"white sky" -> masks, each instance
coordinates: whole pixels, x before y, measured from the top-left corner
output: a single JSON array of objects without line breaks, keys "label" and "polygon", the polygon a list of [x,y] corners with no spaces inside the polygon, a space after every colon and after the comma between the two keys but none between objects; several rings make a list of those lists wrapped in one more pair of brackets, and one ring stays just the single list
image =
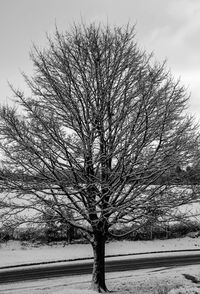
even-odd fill
[{"label": "white sky", "polygon": [[200,101],[199,97],[200,93],[200,0],[88,0],[0,0],[0,38],[1,42],[0,51],[0,103],[7,101],[7,97],[12,97],[7,81],[11,82],[14,86],[18,87],[22,90],[26,88],[19,71],[23,71],[28,74],[32,74],[32,64],[29,58],[29,53],[33,42],[41,47],[45,47],[46,43],[46,33],[51,33],[55,31],[55,22],[61,31],[69,28],[72,22],[80,22],[81,18],[87,23],[94,21],[118,25],[136,24],[136,38],[140,46],[149,52],[153,50],[158,61],[162,61],[167,58],[169,67],[175,76],[181,77],[182,83],[187,87],[191,95],[189,110],[200,121]]}]

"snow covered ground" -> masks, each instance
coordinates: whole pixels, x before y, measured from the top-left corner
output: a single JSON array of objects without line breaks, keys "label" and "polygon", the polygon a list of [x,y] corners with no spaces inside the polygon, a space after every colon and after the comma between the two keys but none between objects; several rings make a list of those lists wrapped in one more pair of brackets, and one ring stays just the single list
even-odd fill
[{"label": "snow covered ground", "polygon": [[[167,294],[165,293],[174,294],[200,294],[200,288],[184,277],[185,274],[189,274],[194,276],[200,280],[200,269],[198,265],[193,266],[189,266],[174,268],[164,268],[132,271],[113,273],[109,273],[106,275],[107,279],[107,285],[113,294]],[[6,285],[1,285],[0,294],[73,294],[95,294],[96,292],[89,290],[91,277],[92,276],[86,275],[69,278],[60,278],[48,279],[37,281],[10,284]],[[182,292],[177,289],[184,288]],[[193,293],[191,289],[194,289]],[[176,289],[174,290],[170,291],[172,289]]]},{"label": "snow covered ground", "polygon": [[[131,271],[115,273],[110,273],[106,274],[108,288],[114,293],[119,294],[162,294],[169,293],[170,289],[183,286],[185,292],[177,292],[174,290],[169,294],[186,293],[193,293],[200,294],[200,288],[196,288],[199,284],[194,284],[189,280],[184,277],[184,274],[189,274],[195,276],[200,280],[200,266],[194,265],[195,266],[175,267],[154,269]],[[65,260],[80,258],[92,257],[92,250],[89,244],[66,245],[64,248],[62,244],[57,244],[53,246],[47,246],[35,247],[22,245],[18,242],[9,242],[6,244],[1,244],[0,251],[0,267],[15,265],[48,261]],[[55,278],[36,281],[16,283],[12,283],[5,285],[1,285],[0,290],[0,294],[79,294],[95,294],[89,288],[91,277],[90,275],[82,275],[82,276]],[[137,253],[139,254],[147,252],[178,250],[200,249],[200,238],[194,238],[185,237],[179,239],[144,241],[139,241],[133,242],[129,241],[113,242],[106,244],[106,255],[115,255]],[[195,285],[195,292],[191,290]]]},{"label": "snow covered ground", "polygon": [[[89,258],[93,256],[92,248],[90,244],[83,244],[69,245],[63,246],[63,244],[56,244],[51,246],[45,245],[38,247],[30,246],[30,244],[26,245],[22,245],[18,242],[9,241],[0,245],[0,268],[2,267],[16,265],[31,263],[49,262],[53,261],[68,260],[83,258]],[[200,249],[200,238],[195,238],[186,237],[182,238],[173,239],[165,240],[143,241],[121,241],[111,242],[106,244],[106,255],[111,255],[130,254],[150,252],[165,251],[177,250]]]}]

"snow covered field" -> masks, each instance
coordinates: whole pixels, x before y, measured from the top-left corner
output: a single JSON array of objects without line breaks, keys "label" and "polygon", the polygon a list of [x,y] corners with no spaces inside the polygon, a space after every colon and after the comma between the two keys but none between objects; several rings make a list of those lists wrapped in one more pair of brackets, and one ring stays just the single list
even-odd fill
[{"label": "snow covered field", "polygon": [[[195,291],[190,290],[196,285],[184,277],[184,274],[189,274],[195,276],[200,280],[200,266],[195,265],[193,266],[163,268],[122,272],[116,273],[110,273],[106,274],[108,288],[114,293],[119,294],[164,294],[169,293],[170,289],[183,286],[183,284],[185,288],[183,292],[178,292],[178,290],[172,290],[169,294],[188,293],[193,293],[200,294],[200,288],[195,287]],[[64,247],[60,244],[49,246],[34,247],[21,245],[19,242],[9,242],[6,244],[1,244],[0,251],[0,267],[15,265],[40,262],[73,259],[79,258],[92,257],[92,253],[91,246],[86,244],[68,245]],[[36,281],[19,283],[12,283],[5,285],[1,285],[0,290],[0,294],[79,294],[91,294],[96,293],[89,290],[91,275],[83,275],[74,277],[60,278],[54,278]],[[179,239],[144,241],[139,241],[133,242],[129,241],[113,242],[106,244],[106,255],[114,255],[136,253],[140,254],[145,252],[164,251],[177,250],[200,249],[200,238],[194,238],[185,237]]]},{"label": "snow covered field", "polygon": [[[44,245],[39,247],[35,247],[28,245],[21,245],[20,242],[14,241],[9,241],[0,245],[0,268],[2,267],[16,265],[31,263],[49,262],[53,261],[68,260],[75,259],[92,257],[93,255],[92,248],[90,244],[84,244],[68,245],[64,246],[60,243],[53,246]],[[164,240],[144,241],[121,241],[111,242],[106,244],[106,255],[113,255],[130,254],[150,252],[165,251],[177,250],[200,249],[200,238],[195,238],[186,237],[182,238]]]}]

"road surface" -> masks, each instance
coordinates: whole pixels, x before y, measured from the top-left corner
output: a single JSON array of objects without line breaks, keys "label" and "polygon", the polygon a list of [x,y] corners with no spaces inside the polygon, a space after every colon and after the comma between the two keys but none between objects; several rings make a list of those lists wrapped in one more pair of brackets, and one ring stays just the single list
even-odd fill
[{"label": "road surface", "polygon": [[[92,262],[73,264],[72,262],[66,262],[66,264],[56,264],[39,267],[39,266],[9,269],[0,271],[0,284],[7,283],[23,281],[28,280],[32,280],[57,277],[78,275],[91,274],[92,272]],[[161,256],[157,256],[134,258],[130,257],[129,259],[113,260],[106,260],[106,272],[114,272],[134,270],[151,268],[183,266],[187,265],[200,264],[200,254],[191,255]]]}]

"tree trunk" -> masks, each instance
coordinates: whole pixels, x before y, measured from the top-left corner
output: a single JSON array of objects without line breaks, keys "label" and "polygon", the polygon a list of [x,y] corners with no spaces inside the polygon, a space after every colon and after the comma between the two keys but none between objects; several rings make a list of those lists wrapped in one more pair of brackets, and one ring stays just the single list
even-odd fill
[{"label": "tree trunk", "polygon": [[93,246],[94,260],[92,278],[92,289],[98,292],[99,293],[104,293],[108,292],[108,290],[105,283],[105,243],[106,239],[102,232],[98,232],[94,234],[94,241],[92,245]]}]

